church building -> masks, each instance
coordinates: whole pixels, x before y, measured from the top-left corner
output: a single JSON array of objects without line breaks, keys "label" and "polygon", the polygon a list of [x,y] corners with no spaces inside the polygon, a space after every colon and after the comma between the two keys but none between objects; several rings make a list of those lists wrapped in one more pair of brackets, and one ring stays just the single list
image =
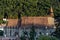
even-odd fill
[{"label": "church building", "polygon": [[3,32],[3,38],[7,39],[16,40],[17,38],[22,36],[23,35],[23,31],[26,31],[28,34],[29,37],[30,28],[33,26],[34,26],[36,34],[36,38],[41,35],[48,35],[46,36],[50,35],[52,35],[50,34],[54,32],[56,27],[55,28],[54,20],[54,16],[52,6],[49,11],[49,15],[48,16],[44,16],[32,17],[25,17],[27,16],[22,17],[19,19],[20,18],[16,19],[7,19],[5,18],[2,20],[7,21],[6,24],[1,24],[0,26],[0,30],[4,31]]}]

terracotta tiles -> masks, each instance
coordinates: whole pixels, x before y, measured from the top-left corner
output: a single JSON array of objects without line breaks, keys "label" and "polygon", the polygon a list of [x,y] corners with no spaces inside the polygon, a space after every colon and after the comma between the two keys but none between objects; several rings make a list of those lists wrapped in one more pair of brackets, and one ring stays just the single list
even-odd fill
[{"label": "terracotta tiles", "polygon": [[50,25],[54,25],[54,18],[50,17],[21,17],[21,21],[20,21],[17,19],[8,19],[8,25],[6,26],[14,26],[18,25],[18,22],[22,24],[19,25],[32,25],[30,24],[39,25],[44,25],[49,26]]}]

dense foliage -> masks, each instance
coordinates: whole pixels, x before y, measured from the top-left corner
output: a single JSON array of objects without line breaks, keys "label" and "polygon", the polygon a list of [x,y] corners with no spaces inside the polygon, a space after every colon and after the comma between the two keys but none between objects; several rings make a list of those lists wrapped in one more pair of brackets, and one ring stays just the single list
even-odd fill
[{"label": "dense foliage", "polygon": [[1,20],[0,19],[0,24],[4,24],[8,22],[7,21]]},{"label": "dense foliage", "polygon": [[59,40],[55,37],[47,36],[43,36],[43,35],[39,37],[38,40]]},{"label": "dense foliage", "polygon": [[33,25],[30,30],[29,36],[30,34],[30,39],[28,40],[35,40],[36,33],[35,30],[35,26]]},{"label": "dense foliage", "polygon": [[17,18],[19,16],[17,16],[19,12],[21,15],[22,16],[46,16],[51,5],[52,5],[52,8],[53,6],[55,16],[60,16],[60,4],[59,6],[60,2],[59,0],[0,0],[0,18],[3,18],[5,13],[6,14],[8,15],[8,18]]},{"label": "dense foliage", "polygon": [[55,23],[56,29],[54,33],[53,31],[53,36],[54,36],[60,39],[60,17],[56,17],[55,20],[56,20]]},{"label": "dense foliage", "polygon": [[23,35],[19,38],[22,40],[27,40],[25,39],[31,40],[35,40],[36,34],[34,25],[32,23],[31,29],[30,27],[30,32],[29,33],[25,30],[23,30]]}]

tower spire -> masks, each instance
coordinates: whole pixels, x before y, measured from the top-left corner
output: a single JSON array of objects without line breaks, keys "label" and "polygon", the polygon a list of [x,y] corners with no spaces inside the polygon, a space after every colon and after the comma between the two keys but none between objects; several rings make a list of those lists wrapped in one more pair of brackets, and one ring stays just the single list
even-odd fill
[{"label": "tower spire", "polygon": [[51,5],[49,12],[50,10],[49,14],[50,12],[50,16],[53,17],[54,17],[53,9]]}]

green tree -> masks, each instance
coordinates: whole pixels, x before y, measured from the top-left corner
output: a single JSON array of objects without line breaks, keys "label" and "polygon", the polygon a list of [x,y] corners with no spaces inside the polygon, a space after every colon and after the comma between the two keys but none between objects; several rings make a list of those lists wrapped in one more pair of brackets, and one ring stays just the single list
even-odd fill
[{"label": "green tree", "polygon": [[22,16],[45,16],[49,14],[47,14],[50,7],[52,4],[52,6],[54,10],[54,15],[56,16],[60,16],[60,1],[58,0],[0,0],[0,18],[3,18],[5,13],[9,14],[8,15],[8,18],[17,18],[19,17],[15,15],[18,15],[19,11],[21,15]]},{"label": "green tree", "polygon": [[21,40],[26,40],[28,36],[28,35],[27,31],[23,30],[23,35],[21,36]]},{"label": "green tree", "polygon": [[36,34],[35,30],[34,25],[31,27],[30,34],[30,39],[28,40],[35,40],[35,38],[34,38]]},{"label": "green tree", "polygon": [[56,37],[46,36],[41,35],[38,39],[39,40],[58,40]]},{"label": "green tree", "polygon": [[53,32],[53,36],[54,36],[60,39],[60,17],[55,17],[56,23],[55,22],[56,29],[54,33]]},{"label": "green tree", "polygon": [[26,36],[25,31],[23,31],[23,34],[20,39],[22,40],[26,40],[25,34]]}]

